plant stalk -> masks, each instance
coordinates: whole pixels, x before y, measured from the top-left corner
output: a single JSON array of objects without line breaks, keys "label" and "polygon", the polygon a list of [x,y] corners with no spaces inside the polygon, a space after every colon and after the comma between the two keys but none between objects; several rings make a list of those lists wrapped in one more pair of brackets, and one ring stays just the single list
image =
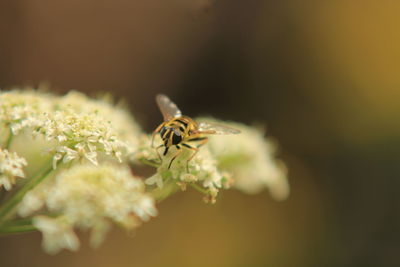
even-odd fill
[{"label": "plant stalk", "polygon": [[48,167],[42,172],[38,174],[32,178],[24,185],[2,205],[1,204],[0,211],[0,226],[3,225],[8,217],[17,205],[23,198],[26,194],[26,193],[32,189],[44,180],[53,170],[51,163],[49,167]]},{"label": "plant stalk", "polygon": [[6,141],[5,148],[8,150],[10,148],[11,144],[12,141],[14,136],[10,127],[9,134],[9,135]]},{"label": "plant stalk", "polygon": [[0,228],[0,235],[7,234],[15,234],[29,232],[37,230],[32,224],[32,218],[26,218],[28,219],[23,219],[12,221],[7,222],[1,227]]},{"label": "plant stalk", "polygon": [[197,191],[205,195],[208,195],[209,193],[209,191],[205,189],[204,189],[198,185],[194,183],[190,183],[190,186],[196,190]]},{"label": "plant stalk", "polygon": [[8,226],[4,226],[0,227],[0,235],[13,234],[17,234],[21,233],[32,232],[38,230],[32,225],[12,225]]}]

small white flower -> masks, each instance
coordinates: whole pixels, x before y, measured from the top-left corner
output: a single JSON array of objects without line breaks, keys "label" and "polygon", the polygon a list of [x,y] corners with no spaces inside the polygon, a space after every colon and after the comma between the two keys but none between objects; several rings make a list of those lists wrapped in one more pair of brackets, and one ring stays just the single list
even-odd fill
[{"label": "small white flower", "polygon": [[23,178],[25,177],[23,170],[23,166],[27,166],[27,162],[24,158],[20,157],[14,152],[12,153],[5,149],[4,150],[0,148],[0,186],[3,186],[6,190],[10,190],[16,182],[16,177]]},{"label": "small white flower", "polygon": [[44,216],[35,216],[33,220],[33,224],[38,230],[42,232],[43,236],[43,240],[42,244],[45,251],[50,254],[54,254],[58,253],[61,249],[67,249],[71,251],[77,251],[80,245],[79,240],[73,230],[73,228],[66,218],[62,217],[53,218]]},{"label": "small white flower", "polygon": [[54,170],[55,168],[56,170],[57,166],[58,161],[62,159],[63,157],[64,156],[60,153],[56,153],[55,155],[54,153],[52,164]]},{"label": "small white flower", "polygon": [[41,190],[36,190],[39,188],[35,188],[35,190],[32,190],[27,193],[24,197],[21,203],[19,204],[18,209],[18,215],[23,216],[21,217],[26,217],[37,211],[42,208],[45,202],[44,197]]},{"label": "small white flower", "polygon": [[133,208],[134,213],[140,218],[144,221],[148,221],[151,217],[155,217],[158,213],[154,205],[154,199],[148,196],[144,196],[139,199],[138,199],[136,204]]},{"label": "small white flower", "polygon": [[85,158],[91,162],[93,164],[97,166],[98,165],[97,158],[97,153],[95,150],[94,152],[95,148],[94,146],[90,146],[87,144],[88,149],[85,148],[86,145],[84,143],[80,143],[76,145],[75,144],[76,154],[81,158]]},{"label": "small white flower", "polygon": [[111,224],[109,221],[105,220],[99,220],[94,224],[92,225],[90,237],[90,243],[91,247],[96,248],[100,246],[103,242],[105,238],[106,235],[111,228]]},{"label": "small white flower", "polygon": [[145,184],[150,185],[156,184],[158,188],[163,188],[163,180],[162,176],[158,173],[154,174],[154,175],[150,177],[145,180]]},{"label": "small white flower", "polygon": [[78,152],[65,146],[58,146],[56,149],[57,152],[54,154],[53,159],[53,169],[56,169],[58,161],[62,160],[63,163],[67,163],[79,157]]},{"label": "small white flower", "polygon": [[74,160],[74,159],[78,158],[78,152],[65,146],[61,146],[62,150],[60,152],[64,153],[63,162],[63,163],[67,163]]}]

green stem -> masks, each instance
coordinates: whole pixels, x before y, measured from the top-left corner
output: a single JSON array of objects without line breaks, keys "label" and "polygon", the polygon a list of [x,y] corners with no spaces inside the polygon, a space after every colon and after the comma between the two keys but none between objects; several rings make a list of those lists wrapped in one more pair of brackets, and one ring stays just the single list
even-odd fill
[{"label": "green stem", "polygon": [[10,127],[9,134],[9,135],[6,141],[5,148],[8,149],[9,149],[9,148],[11,145],[12,139],[13,141],[13,136],[14,136]]},{"label": "green stem", "polygon": [[8,234],[16,234],[21,233],[32,232],[38,230],[32,225],[26,225],[22,226],[9,226],[1,227],[0,229],[0,233],[1,235]]},{"label": "green stem", "polygon": [[38,230],[31,224],[27,224],[25,225],[9,225],[0,227],[0,233],[1,235],[8,234],[15,234],[29,232],[30,232]]},{"label": "green stem", "polygon": [[[37,229],[33,224],[33,217],[28,217],[30,218],[26,218],[9,221],[5,222],[1,227],[0,225],[0,235],[15,234],[29,232],[36,231]],[[59,213],[44,213],[40,215],[42,215],[50,217],[54,217],[54,218],[60,215]]]},{"label": "green stem", "polygon": [[3,234],[14,234],[28,232],[37,230],[36,229],[32,224],[32,218],[25,218],[27,219],[23,219],[12,221],[7,222],[2,226],[0,228],[0,235]]},{"label": "green stem", "polygon": [[156,162],[148,160],[149,159],[142,158],[140,159],[139,159],[142,163],[148,165],[152,167],[153,167],[157,168],[161,165],[156,163]]},{"label": "green stem", "polygon": [[3,227],[16,226],[31,225],[32,223],[32,218],[23,218],[25,219],[21,219],[10,221],[8,221],[4,223]]},{"label": "green stem", "polygon": [[209,194],[208,190],[204,189],[198,185],[194,183],[190,183],[190,186],[196,190],[197,191],[203,194],[207,195]]},{"label": "green stem", "polygon": [[48,167],[42,172],[32,178],[21,188],[3,204],[0,208],[0,226],[3,225],[8,216],[13,210],[16,206],[23,198],[26,194],[29,191],[39,184],[41,182],[51,173],[53,169],[51,165],[51,163],[49,167]]},{"label": "green stem", "polygon": [[157,188],[150,192],[149,192],[156,201],[158,203],[162,202],[165,199],[171,195],[178,191],[179,187],[171,180],[173,179],[167,179],[164,183],[164,184],[163,188]]}]

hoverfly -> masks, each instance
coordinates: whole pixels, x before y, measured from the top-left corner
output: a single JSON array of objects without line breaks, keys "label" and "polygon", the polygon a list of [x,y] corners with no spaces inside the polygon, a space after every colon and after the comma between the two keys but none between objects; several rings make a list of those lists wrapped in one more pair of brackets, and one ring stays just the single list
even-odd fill
[{"label": "hoverfly", "polygon": [[170,147],[175,146],[177,150],[177,152],[171,160],[168,166],[168,170],[170,168],[173,162],[182,152],[184,148],[194,151],[187,161],[186,167],[188,172],[188,163],[196,154],[201,146],[208,142],[208,138],[203,135],[212,134],[240,134],[239,130],[226,126],[214,123],[204,122],[200,122],[198,123],[189,117],[183,115],[177,106],[165,95],[160,94],[156,96],[157,104],[163,116],[164,120],[154,131],[152,137],[152,148],[153,146],[154,138],[157,133],[159,133],[163,143],[156,148],[157,154],[162,162],[162,159],[158,150],[163,147],[166,147],[163,153],[163,157],[167,154]]}]

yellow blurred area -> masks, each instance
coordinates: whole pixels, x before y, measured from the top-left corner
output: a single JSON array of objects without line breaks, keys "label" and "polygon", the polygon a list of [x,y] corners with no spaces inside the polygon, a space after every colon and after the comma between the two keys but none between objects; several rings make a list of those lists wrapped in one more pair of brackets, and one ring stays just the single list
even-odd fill
[{"label": "yellow blurred area", "polygon": [[[398,136],[400,128],[396,122],[400,113],[400,78],[399,74],[400,64],[400,33],[398,29],[400,21],[398,14],[400,3],[393,1],[362,1],[344,1],[340,4],[333,1],[317,5],[304,27],[305,34],[310,37],[309,41],[310,49],[315,53],[313,59],[323,75],[319,76],[303,76],[317,81],[311,93],[321,108],[325,108],[334,121],[335,126],[345,138],[349,138],[353,142],[364,144],[386,136],[393,135],[393,130]],[[332,90],[324,89],[327,81],[331,83],[327,86]]]},{"label": "yellow blurred area", "polygon": [[275,202],[266,192],[252,196],[233,191],[224,192],[215,206],[203,204],[199,194],[191,191],[179,193],[159,205],[159,216],[139,228],[132,236],[120,230],[113,230],[98,250],[87,248],[86,234],[82,234],[84,247],[77,253],[63,252],[55,256],[46,255],[40,247],[41,237],[38,233],[0,237],[0,266],[224,266],[278,266],[399,266],[400,232],[399,202],[400,172],[398,152],[400,148],[400,30],[400,1],[288,1],[240,0],[107,1],[4,1],[0,2],[0,88],[9,88],[14,85],[38,84],[47,80],[59,94],[74,88],[92,95],[104,90],[126,100],[145,129],[149,132],[162,120],[154,101],[155,93],[169,94],[184,113],[193,116],[208,114],[224,119],[267,125],[268,132],[280,145],[279,157],[288,165],[291,196],[285,202]]},{"label": "yellow blurred area", "polygon": [[[400,21],[398,14],[400,10],[400,3],[393,1],[292,1],[284,4],[278,11],[278,15],[269,7],[264,9],[264,13],[260,17],[261,22],[254,34],[255,41],[251,45],[251,53],[258,58],[262,49],[273,41],[274,37],[284,38],[289,34],[291,38],[284,39],[281,49],[287,53],[281,54],[284,66],[289,74],[292,83],[302,86],[302,91],[313,105],[329,119],[329,126],[343,138],[351,142],[363,145],[376,141],[382,138],[400,134],[400,128],[396,122],[400,113],[400,77],[398,73],[400,68],[400,33],[398,29]],[[292,23],[281,24],[275,18],[283,16]],[[261,64],[267,68],[275,68],[266,58]],[[261,54],[263,59],[267,52]],[[264,5],[269,6],[270,2]]]}]

